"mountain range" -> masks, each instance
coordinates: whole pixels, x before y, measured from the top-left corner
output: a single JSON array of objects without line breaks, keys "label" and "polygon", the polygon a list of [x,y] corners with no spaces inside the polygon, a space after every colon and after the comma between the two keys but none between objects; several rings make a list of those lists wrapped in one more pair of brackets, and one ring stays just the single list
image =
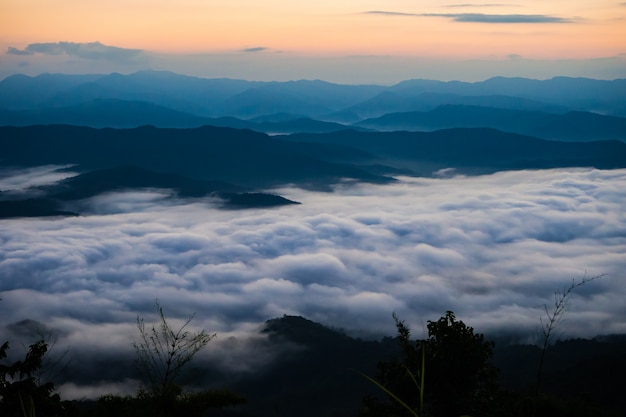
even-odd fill
[{"label": "mountain range", "polygon": [[53,187],[39,187],[20,194],[0,190],[0,217],[80,214],[69,201],[77,201],[107,192],[140,188],[166,190],[174,198],[212,198],[224,208],[265,208],[297,203],[263,190],[287,184],[330,192],[337,182],[350,181],[389,183],[398,175],[444,176],[458,174],[483,174],[504,170],[573,167],[626,168],[626,78],[609,81],[558,77],[546,81],[498,77],[476,83],[409,80],[392,86],[331,84],[323,81],[261,82],[227,79],[204,79],[166,72],[144,71],[131,74],[85,75],[44,74],[34,77],[15,75],[0,81],[0,163],[5,169],[43,165],[73,165],[80,174]]},{"label": "mountain range", "polygon": [[205,79],[158,71],[142,71],[133,74],[83,75],[44,74],[34,77],[15,75],[0,81],[0,125],[21,126],[40,124],[67,124],[94,127],[130,128],[145,125],[170,128],[189,128],[208,125],[250,129],[273,134],[332,132],[348,128],[364,130],[430,130],[458,127],[487,127],[549,139],[589,141],[607,139],[626,140],[626,79],[619,79],[610,81],[561,77],[545,80],[498,77],[475,83],[422,80],[408,80],[392,86],[368,85],[340,85],[317,80],[303,80],[287,82],[258,82],[228,79]]},{"label": "mountain range", "polygon": [[482,174],[503,170],[591,166],[606,169],[626,167],[626,143],[619,141],[573,142],[553,141],[486,128],[459,128],[439,130],[432,132],[366,132],[350,130],[321,133],[272,136],[251,130],[209,126],[190,129],[166,129],[147,126],[130,129],[93,128],[63,125],[22,127],[0,127],[0,163],[6,167],[31,167],[43,165],[74,166],[82,175],[65,180],[56,186],[38,188],[25,193],[0,192],[0,217],[72,214],[60,202],[80,200],[111,191],[141,188],[172,190],[177,198],[210,197],[220,198],[225,208],[270,207],[296,203],[281,197],[257,191],[287,184],[330,191],[333,184],[347,180],[376,183],[394,182],[394,175]]}]

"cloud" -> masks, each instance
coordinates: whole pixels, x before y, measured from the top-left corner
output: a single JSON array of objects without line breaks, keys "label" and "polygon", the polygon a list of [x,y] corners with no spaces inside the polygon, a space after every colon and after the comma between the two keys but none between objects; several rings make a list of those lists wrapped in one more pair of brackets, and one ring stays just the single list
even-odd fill
[{"label": "cloud", "polygon": [[516,7],[520,5],[515,4],[501,4],[497,3],[479,4],[463,3],[465,4],[455,4],[445,5],[442,7],[451,8],[473,7]]},{"label": "cloud", "polygon": [[14,55],[23,56],[27,56],[35,54],[27,48],[23,50],[20,50],[16,48],[12,47],[8,47],[7,54]]},{"label": "cloud", "polygon": [[242,49],[242,52],[248,52],[252,53],[257,52],[261,52],[268,51],[269,49],[269,48],[261,46],[257,46],[259,47],[251,47]]},{"label": "cloud", "polygon": [[448,17],[458,22],[498,23],[571,23],[573,20],[546,15],[534,15],[512,14],[499,15],[491,14],[469,13],[462,13],[460,14],[432,14],[432,16],[437,16]]},{"label": "cloud", "polygon": [[[482,333],[514,333],[524,341],[532,340],[543,305],[551,303],[553,293],[584,275],[608,275],[576,291],[560,329],[565,336],[592,336],[598,333],[626,333],[626,317],[624,276],[626,244],[626,170],[559,169],[500,173],[474,177],[454,176],[451,169],[439,178],[402,178],[392,185],[340,185],[332,194],[287,188],[275,191],[304,204],[270,210],[225,211],[214,208],[210,200],[165,200],[154,192],[111,193],[88,201],[96,214],[69,218],[0,220],[0,327],[31,318],[58,332],[58,348],[70,347],[72,355],[107,357],[108,351],[132,361],[131,341],[136,335],[135,318],[140,315],[150,322],[156,319],[152,305],[158,297],[169,318],[179,321],[196,311],[193,327],[219,333],[203,360],[245,372],[273,359],[271,349],[257,332],[262,321],[287,314],[297,314],[365,337],[393,334],[392,312],[397,312],[414,329],[449,310]],[[109,377],[93,382],[94,391],[123,376],[111,369]],[[50,169],[41,169],[41,176],[49,176]],[[87,369],[84,378],[95,373]]]},{"label": "cloud", "polygon": [[385,11],[373,10],[375,11],[368,11],[364,13],[369,14],[375,14],[393,16],[423,16],[422,14],[406,13],[399,12]]},{"label": "cloud", "polygon": [[143,55],[144,51],[137,49],[130,49],[104,45],[99,42],[84,43],[64,42],[58,42],[54,43],[37,43],[29,44],[26,48],[22,50],[12,47],[8,48],[7,54],[24,56],[37,54],[50,55],[65,55],[90,60],[130,60]]},{"label": "cloud", "polygon": [[43,166],[13,170],[0,169],[0,192],[16,190],[23,190],[32,187],[47,185],[53,184],[63,179],[74,176],[78,173],[67,170],[71,165],[56,166],[56,165]]},{"label": "cloud", "polygon": [[503,14],[462,13],[422,13],[418,14],[383,11],[369,11],[365,14],[376,14],[392,16],[436,17],[446,17],[458,22],[493,23],[570,23],[574,21],[563,18],[546,15]]}]

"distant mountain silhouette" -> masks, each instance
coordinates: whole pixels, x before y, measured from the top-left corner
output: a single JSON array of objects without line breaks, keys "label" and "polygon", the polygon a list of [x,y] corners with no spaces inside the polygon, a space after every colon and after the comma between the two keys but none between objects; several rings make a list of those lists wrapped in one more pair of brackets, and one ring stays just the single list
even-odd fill
[{"label": "distant mountain silhouette", "polygon": [[165,107],[145,102],[113,99],[98,99],[68,107],[53,107],[30,110],[13,111],[0,109],[0,125],[22,126],[52,124],[62,124],[95,127],[129,128],[147,125],[153,125],[159,127],[198,127],[210,123],[211,119],[169,109]]},{"label": "distant mountain silhouette", "polygon": [[[133,128],[148,125],[163,128],[193,128],[205,125],[243,129],[249,129],[272,134],[307,133],[322,133],[348,129],[346,125],[337,123],[320,121],[305,117],[290,117],[285,113],[278,113],[276,117],[260,116],[252,120],[245,120],[228,116],[215,118],[203,117],[170,109],[146,102],[111,99],[98,99],[69,107],[50,107],[31,110],[12,110],[0,109],[0,125],[13,126],[47,125],[60,124],[101,128],[107,127],[116,128]],[[368,130],[361,127],[351,127],[358,130]]]},{"label": "distant mountain silhouette", "polygon": [[263,115],[283,112],[288,113],[297,113],[311,115],[321,115],[332,111],[319,99],[287,90],[280,93],[282,94],[276,94],[276,88],[270,85],[247,90],[232,97],[221,104],[220,111],[222,114],[236,117],[247,118],[257,117]]},{"label": "distant mountain silhouette", "polygon": [[104,76],[102,75],[75,75],[53,74],[47,73],[34,77],[18,74],[10,76],[0,82],[0,108],[15,109],[15,110],[28,109],[34,109],[45,104],[50,98],[70,90],[80,85],[93,82]]},{"label": "distant mountain silhouette", "polygon": [[[440,93],[424,92],[414,95],[399,89],[398,91],[386,91],[368,100],[343,110],[344,113],[359,115],[361,119],[366,118],[378,117],[387,114],[399,112],[409,112],[428,111],[443,105],[457,105],[491,107],[501,109],[536,111],[540,111],[552,113],[563,113],[569,111],[568,107],[546,103],[519,97],[503,95],[490,95],[466,96],[450,93]],[[341,114],[335,116],[341,118]]]},{"label": "distant mountain silhouette", "polygon": [[391,180],[369,171],[367,167],[376,164],[388,165],[392,170],[418,168],[417,173],[427,175],[437,168],[451,167],[480,169],[484,172],[506,169],[541,168],[576,166],[592,166],[600,168],[626,167],[626,144],[618,141],[575,143],[552,141],[485,128],[461,128],[424,132],[372,132],[342,131],[320,134],[299,134],[272,137],[254,131],[205,126],[193,129],[160,129],[152,127],[129,129],[96,129],[67,126],[33,126],[29,127],[0,127],[0,150],[4,163],[14,165],[77,164],[91,170],[133,165],[155,172],[169,172],[193,178],[223,181],[252,187],[291,183],[325,186],[343,178],[351,178],[361,181],[385,182]]},{"label": "distant mountain silhouette", "polygon": [[257,82],[227,79],[206,79],[159,71],[141,71],[127,75],[117,74],[80,76],[52,74],[45,74],[34,77],[15,75],[0,81],[0,108],[8,110],[33,110],[55,107],[72,107],[100,99],[109,99],[145,102],[201,117],[225,117],[251,118],[283,112],[331,122],[351,123],[363,118],[374,117],[393,112],[427,111],[444,104],[475,105],[508,109],[562,113],[569,111],[585,111],[626,117],[626,79],[609,81],[561,77],[545,80],[497,77],[485,81],[472,83],[455,81],[409,80],[391,86],[369,85],[340,85],[317,80],[304,80],[285,82]]},{"label": "distant mountain silhouette", "polygon": [[215,126],[236,128],[237,129],[248,129],[271,134],[310,133],[324,133],[351,129],[364,131],[369,129],[357,126],[349,126],[338,123],[321,121],[305,117],[291,117],[284,113],[278,113],[278,115],[262,116],[246,120],[231,117],[207,118],[205,124]]},{"label": "distant mountain silhouette", "polygon": [[607,116],[586,112],[568,112],[564,114],[552,114],[543,112],[506,109],[476,106],[444,105],[427,112],[390,113],[377,118],[364,120],[355,125],[380,130],[435,130],[458,127],[485,127],[550,139],[591,141],[596,140],[621,140],[626,141],[626,118]]},{"label": "distant mountain silhouette", "polygon": [[[128,75],[124,75],[115,73],[103,76],[90,82],[81,84],[49,97],[44,103],[47,106],[56,106],[61,107],[75,105],[101,98],[148,102],[180,111],[205,116],[211,116],[215,105],[220,103],[232,96],[260,84],[255,82],[227,79],[206,79],[191,77],[163,71],[142,71]],[[8,108],[8,106],[0,105],[0,107]],[[3,87],[0,83],[0,93]]]},{"label": "distant mountain silhouette", "polygon": [[455,81],[445,82],[426,80],[408,80],[392,86],[392,91],[401,91],[405,94],[417,95],[425,92],[451,94],[455,94],[467,96],[488,95],[502,95],[518,97],[567,107],[572,110],[583,110],[616,115],[626,116],[626,104],[624,99],[626,92],[626,79],[620,79],[608,81],[583,78],[557,77],[546,80],[537,80],[522,78],[495,77],[481,82],[469,83]]},{"label": "distant mountain silhouette", "polygon": [[250,131],[206,126],[194,129],[160,129],[148,126],[132,129],[97,129],[60,125],[56,126],[0,127],[0,151],[5,164],[29,166],[62,163],[77,164],[85,170],[102,169],[128,165],[134,165],[155,172],[169,172],[193,178],[222,181],[245,185],[254,188],[289,183],[307,184],[326,187],[330,184],[344,178],[350,178],[362,181],[387,182],[389,178],[367,172],[354,164],[373,158],[365,152],[332,144],[302,144],[271,137],[261,133]]},{"label": "distant mountain silhouette", "polygon": [[[626,166],[626,143],[615,141],[581,142],[569,142],[551,141],[523,135],[485,128],[457,128],[439,130],[432,132],[362,132],[348,131],[323,134],[296,134],[285,137],[287,139],[302,142],[331,143],[355,148],[377,156],[386,161],[387,165],[412,168],[418,173],[424,175],[438,168],[452,167],[459,168],[468,168],[470,172],[492,172],[500,170],[534,168],[550,168],[574,166],[591,166],[601,168],[614,168]],[[396,161],[395,165],[388,161]]]},{"label": "distant mountain silhouette", "polygon": [[[393,181],[392,175],[435,175],[440,169],[453,168],[456,173],[471,174],[489,173],[504,170],[587,166],[608,169],[626,166],[626,143],[618,141],[568,142],[552,141],[486,128],[459,128],[425,132],[363,132],[347,130],[321,134],[297,134],[273,137],[255,131],[205,126],[193,129],[161,129],[147,126],[131,129],[97,129],[73,126],[56,125],[52,126],[0,127],[0,155],[5,166],[33,166],[51,164],[76,164],[85,174],[63,181],[54,188],[46,188],[46,199],[28,203],[22,212],[33,212],[35,205],[45,214],[63,211],[62,206],[51,205],[50,200],[59,201],[87,198],[107,191],[138,188],[165,188],[173,190],[181,197],[212,195],[221,198],[226,208],[265,207],[295,203],[277,196],[256,194],[254,190],[285,184],[297,184],[304,187],[331,191],[332,184],[348,179],[365,182],[386,183]],[[10,202],[5,208],[12,211]]]}]

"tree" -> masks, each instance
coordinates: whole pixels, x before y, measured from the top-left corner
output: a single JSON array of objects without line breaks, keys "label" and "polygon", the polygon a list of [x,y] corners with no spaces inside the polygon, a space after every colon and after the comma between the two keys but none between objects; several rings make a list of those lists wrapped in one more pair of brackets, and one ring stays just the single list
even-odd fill
[{"label": "tree", "polygon": [[473,328],[468,326],[461,321],[457,321],[453,311],[447,311],[445,315],[436,321],[428,321],[428,338],[425,344],[426,350],[426,365],[428,370],[426,386],[427,401],[431,404],[434,416],[451,417],[457,417],[464,414],[475,415],[486,415],[495,410],[495,403],[499,389],[497,377],[498,371],[490,362],[494,347],[494,342],[486,341],[483,334],[475,333]]},{"label": "tree", "polygon": [[445,315],[436,321],[427,321],[428,339],[412,341],[410,337],[410,329],[394,315],[400,348],[400,357],[387,362],[379,362],[377,380],[390,394],[391,401],[383,402],[371,397],[365,399],[361,412],[362,416],[411,416],[457,417],[468,414],[473,415],[498,415],[497,401],[499,396],[499,387],[497,379],[497,369],[489,362],[493,352],[494,343],[485,340],[483,335],[474,333],[474,329],[457,320],[453,312],[447,311]]},{"label": "tree", "polygon": [[175,382],[186,364],[215,337],[215,334],[209,335],[203,330],[194,334],[186,330],[196,314],[191,315],[178,330],[172,329],[167,321],[160,303],[156,299],[155,308],[159,316],[160,322],[158,326],[152,326],[150,330],[147,330],[143,319],[138,317],[137,324],[141,339],[133,344],[137,352],[139,367],[144,377],[144,381],[149,392],[155,397],[163,397],[177,392]]},{"label": "tree", "polygon": [[[43,339],[30,345],[24,359],[7,365],[0,363],[0,407],[3,417],[22,417],[26,409],[35,410],[39,416],[57,416],[64,415],[65,411],[59,395],[54,392],[54,385],[51,381],[43,382],[39,379],[43,359],[48,349],[48,345]],[[0,347],[0,360],[6,359],[10,343],[6,342]]]},{"label": "tree", "polygon": [[176,330],[171,327],[166,318],[160,303],[156,299],[155,308],[159,316],[159,324],[147,329],[143,319],[138,316],[137,323],[141,341],[132,343],[137,353],[139,369],[144,379],[144,385],[135,398],[129,397],[105,396],[99,401],[100,411],[107,411],[104,415],[133,416],[170,416],[175,415],[202,416],[207,408],[219,408],[244,403],[244,398],[226,389],[194,391],[186,391],[176,382],[186,364],[214,338],[216,334],[208,334],[204,330],[193,333],[187,329],[196,314],[193,314]]}]

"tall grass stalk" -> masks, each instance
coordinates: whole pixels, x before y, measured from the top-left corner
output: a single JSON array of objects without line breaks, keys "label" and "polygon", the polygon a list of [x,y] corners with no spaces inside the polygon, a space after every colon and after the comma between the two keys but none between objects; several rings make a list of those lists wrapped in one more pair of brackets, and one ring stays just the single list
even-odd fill
[{"label": "tall grass stalk", "polygon": [[36,417],[34,402],[32,397],[28,395],[28,403],[25,405],[21,395],[22,394],[18,393],[18,397],[20,402],[21,410],[22,408],[22,413],[24,417]]},{"label": "tall grass stalk", "polygon": [[409,412],[412,416],[417,417],[423,414],[424,400],[425,374],[425,344],[423,341],[421,349],[422,352],[421,365],[419,373],[419,383],[413,372],[408,367],[404,366],[405,370],[415,385],[419,395],[419,412],[410,407],[408,404],[379,382],[373,378],[363,373],[359,373],[379,388]]},{"label": "tall grass stalk", "polygon": [[554,292],[554,303],[552,307],[544,306],[545,318],[540,316],[541,334],[542,338],[540,356],[535,385],[535,396],[539,395],[540,389],[541,378],[544,365],[545,357],[547,350],[550,345],[555,330],[561,322],[567,309],[568,301],[575,289],[597,279],[603,278],[605,274],[588,277],[586,275],[579,281],[572,279],[572,284],[561,291]]}]

